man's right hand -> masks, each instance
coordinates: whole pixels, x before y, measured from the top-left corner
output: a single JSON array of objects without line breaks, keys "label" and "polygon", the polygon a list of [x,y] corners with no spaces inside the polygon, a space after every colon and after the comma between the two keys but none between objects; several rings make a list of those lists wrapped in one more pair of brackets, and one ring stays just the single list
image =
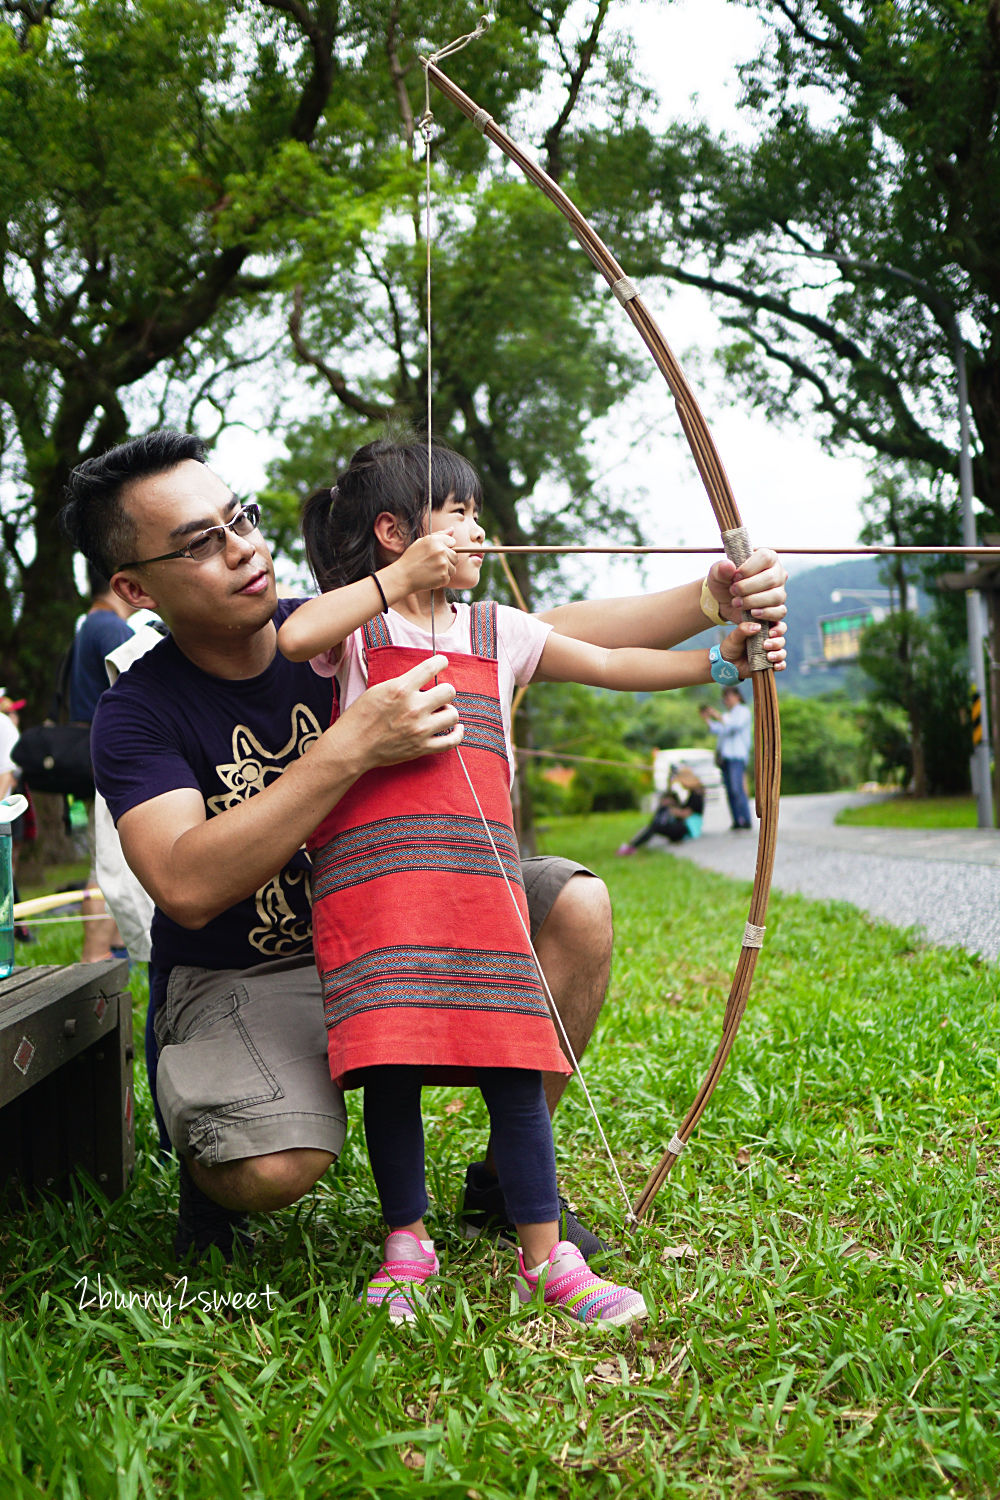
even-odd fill
[{"label": "man's right hand", "polygon": [[410,760],[429,753],[436,753],[458,745],[465,733],[453,701],[457,692],[452,684],[443,682],[433,684],[433,679],[447,664],[447,656],[435,655],[400,676],[367,689],[327,733],[336,740],[338,758],[358,756],[359,771]]}]

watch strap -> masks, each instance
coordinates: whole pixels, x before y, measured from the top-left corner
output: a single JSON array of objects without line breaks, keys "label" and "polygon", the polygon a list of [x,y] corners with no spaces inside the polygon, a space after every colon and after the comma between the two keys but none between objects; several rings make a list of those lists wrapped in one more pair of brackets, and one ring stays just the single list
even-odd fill
[{"label": "watch strap", "polygon": [[711,647],[709,652],[710,670],[713,681],[722,686],[734,686],[740,681],[739,670],[734,663],[727,661],[722,655],[720,647],[716,644]]}]

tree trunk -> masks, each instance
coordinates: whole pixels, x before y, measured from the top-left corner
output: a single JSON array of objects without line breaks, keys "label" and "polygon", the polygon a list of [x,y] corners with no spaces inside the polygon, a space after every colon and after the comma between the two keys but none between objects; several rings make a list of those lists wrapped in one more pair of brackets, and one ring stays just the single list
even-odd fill
[{"label": "tree trunk", "polygon": [[82,604],[74,579],[72,545],[62,535],[55,521],[53,509],[51,523],[38,528],[38,553],[24,573],[21,612],[0,658],[4,683],[28,701],[21,715],[24,727],[41,722],[49,713],[59,662],[72,643],[75,622]]},{"label": "tree trunk", "polygon": [[[974,486],[976,496],[990,513],[994,523],[1000,523],[1000,350],[998,356],[969,369],[969,397],[976,429],[982,446],[980,453],[973,460]],[[987,524],[986,529],[996,529],[995,525]]]},{"label": "tree trunk", "polygon": [[912,787],[913,795],[918,798],[926,798],[928,794],[928,787],[922,722],[919,710],[915,704],[910,704],[909,717],[912,752]]},{"label": "tree trunk", "polygon": [[69,864],[82,859],[81,848],[66,834],[63,813],[63,797],[52,794],[32,794],[38,828],[37,837],[33,842],[24,844],[20,849],[17,874],[19,886],[29,886],[44,882],[46,869],[55,864]]}]

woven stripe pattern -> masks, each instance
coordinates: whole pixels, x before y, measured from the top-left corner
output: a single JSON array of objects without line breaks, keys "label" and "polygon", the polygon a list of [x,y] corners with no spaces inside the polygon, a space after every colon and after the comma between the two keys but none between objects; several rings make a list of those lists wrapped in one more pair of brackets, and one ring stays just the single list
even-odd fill
[{"label": "woven stripe pattern", "polygon": [[[419,871],[434,874],[472,874],[502,882],[503,877],[487,833],[478,817],[450,816],[446,814],[414,814],[376,820],[336,834],[314,857],[313,894],[314,903],[339,891],[392,875],[408,875]],[[504,822],[489,819],[489,827],[511,883],[524,889],[520,861],[513,829]]]},{"label": "woven stripe pattern", "polygon": [[387,1307],[390,1321],[397,1323],[415,1321],[417,1305],[417,1293],[431,1277],[439,1273],[439,1262],[436,1252],[426,1252],[415,1234],[409,1231],[394,1231],[385,1241],[384,1260],[376,1276],[370,1280],[365,1291],[358,1299],[360,1303],[376,1309]]},{"label": "woven stripe pattern", "polygon": [[534,963],[529,956],[484,950],[467,950],[457,953],[432,947],[398,946],[364,954],[354,961],[322,974],[325,1019],[328,1029],[366,1011],[401,1009],[460,1011],[532,1016],[544,1020],[548,1013],[539,991]]},{"label": "woven stripe pattern", "polygon": [[463,750],[473,749],[484,750],[501,758],[505,768],[508,764],[506,744],[499,702],[484,695],[458,691],[454,702],[464,729]]}]

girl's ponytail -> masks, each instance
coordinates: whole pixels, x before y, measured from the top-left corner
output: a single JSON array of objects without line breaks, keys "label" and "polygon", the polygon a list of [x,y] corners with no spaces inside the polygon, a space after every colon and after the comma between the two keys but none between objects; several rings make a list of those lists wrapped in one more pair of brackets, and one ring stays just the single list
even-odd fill
[{"label": "girl's ponytail", "polygon": [[[412,542],[426,529],[427,497],[427,447],[422,442],[380,439],[359,448],[333,487],[316,491],[306,500],[301,519],[307,558],[319,588],[325,592],[368,576],[384,564],[374,533],[374,523],[380,513],[389,512],[402,524]],[[436,445],[431,450],[431,506],[439,510],[453,494],[481,505],[481,484],[473,466],[459,454]]]}]

